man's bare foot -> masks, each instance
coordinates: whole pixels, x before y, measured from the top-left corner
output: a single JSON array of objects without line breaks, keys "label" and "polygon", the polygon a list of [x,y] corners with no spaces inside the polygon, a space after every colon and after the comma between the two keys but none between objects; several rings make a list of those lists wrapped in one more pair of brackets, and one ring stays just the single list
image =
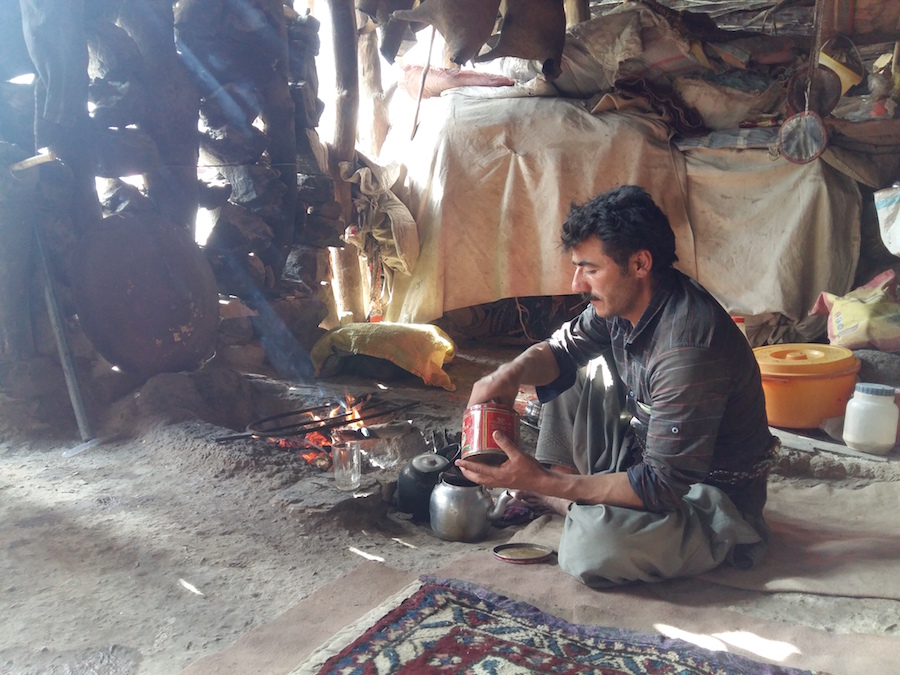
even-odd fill
[{"label": "man's bare foot", "polygon": [[532,492],[521,490],[510,491],[514,499],[523,502],[531,508],[541,508],[557,514],[565,516],[572,501],[563,498],[547,496]]}]

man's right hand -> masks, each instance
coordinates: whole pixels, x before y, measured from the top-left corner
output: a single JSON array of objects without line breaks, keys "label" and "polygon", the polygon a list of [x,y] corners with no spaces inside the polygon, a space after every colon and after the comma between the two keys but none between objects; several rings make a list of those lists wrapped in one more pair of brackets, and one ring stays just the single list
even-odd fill
[{"label": "man's right hand", "polygon": [[519,383],[517,379],[510,376],[510,369],[502,367],[492,373],[476,381],[473,386],[467,406],[491,402],[513,407],[519,389]]},{"label": "man's right hand", "polygon": [[491,402],[513,406],[521,385],[533,385],[538,386],[550,383],[559,376],[559,368],[548,343],[545,341],[534,344],[513,360],[501,366],[492,373],[475,382],[468,402],[468,406]]}]

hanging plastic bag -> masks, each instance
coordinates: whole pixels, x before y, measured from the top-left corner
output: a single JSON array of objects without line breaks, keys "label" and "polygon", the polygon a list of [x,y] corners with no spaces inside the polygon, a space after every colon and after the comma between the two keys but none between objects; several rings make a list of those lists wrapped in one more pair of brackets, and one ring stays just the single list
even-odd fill
[{"label": "hanging plastic bag", "polygon": [[887,352],[900,352],[900,302],[897,295],[897,276],[892,268],[875,277],[866,284],[853,290],[844,296],[822,292],[809,314],[827,315],[827,334],[831,345],[854,349],[872,348]]},{"label": "hanging plastic bag", "polygon": [[879,223],[882,240],[886,248],[895,256],[900,256],[900,185],[890,188],[881,190],[874,193],[874,200]]}]

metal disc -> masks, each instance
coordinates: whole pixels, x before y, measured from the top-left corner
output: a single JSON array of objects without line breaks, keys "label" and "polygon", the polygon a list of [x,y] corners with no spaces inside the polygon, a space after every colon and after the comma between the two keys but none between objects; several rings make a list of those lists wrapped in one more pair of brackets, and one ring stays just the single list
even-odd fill
[{"label": "metal disc", "polygon": [[529,564],[542,562],[550,558],[553,554],[553,550],[543,545],[523,542],[524,543],[510,543],[496,546],[493,550],[495,557],[506,562],[517,564]]},{"label": "metal disc", "polygon": [[789,161],[796,164],[806,164],[818,158],[826,149],[828,140],[827,131],[821,118],[815,113],[811,111],[796,113],[786,120],[782,126],[779,135],[779,146],[781,154]]}]

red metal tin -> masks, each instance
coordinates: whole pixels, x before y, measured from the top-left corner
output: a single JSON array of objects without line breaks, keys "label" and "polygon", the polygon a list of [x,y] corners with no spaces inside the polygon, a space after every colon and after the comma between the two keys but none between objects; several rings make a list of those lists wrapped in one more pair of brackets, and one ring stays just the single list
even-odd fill
[{"label": "red metal tin", "polygon": [[519,420],[516,411],[508,406],[492,403],[486,403],[468,407],[464,413],[462,431],[461,458],[496,465],[502,464],[507,458],[506,454],[501,450],[492,437],[493,431],[500,431],[519,445]]}]

